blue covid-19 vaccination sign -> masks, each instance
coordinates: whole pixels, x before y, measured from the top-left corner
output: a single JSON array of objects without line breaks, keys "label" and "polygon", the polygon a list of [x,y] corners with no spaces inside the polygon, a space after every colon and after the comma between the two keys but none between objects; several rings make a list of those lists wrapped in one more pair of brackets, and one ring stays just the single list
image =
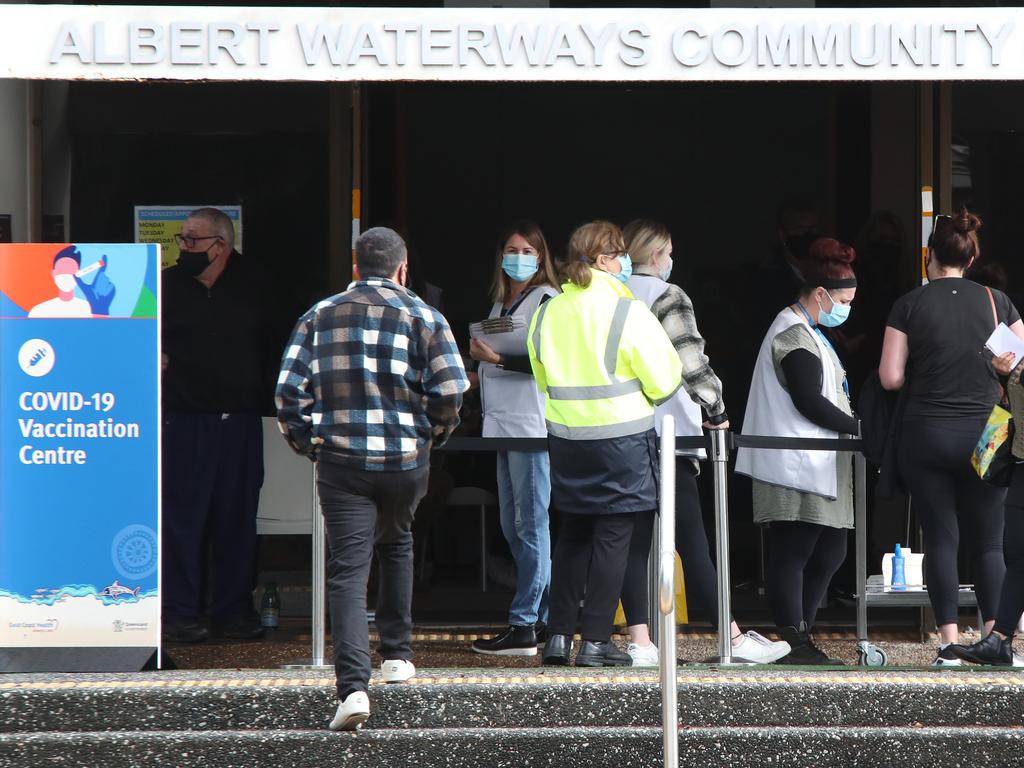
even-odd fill
[{"label": "blue covid-19 vaccination sign", "polygon": [[159,593],[159,247],[154,245],[33,244],[0,246],[0,650],[15,668],[54,668],[55,649],[133,648],[132,659],[159,646]]}]

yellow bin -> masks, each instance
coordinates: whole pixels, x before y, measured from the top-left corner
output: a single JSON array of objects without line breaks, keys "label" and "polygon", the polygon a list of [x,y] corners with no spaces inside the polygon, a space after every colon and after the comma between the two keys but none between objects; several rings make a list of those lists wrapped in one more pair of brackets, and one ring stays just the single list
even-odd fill
[{"label": "yellow bin", "polygon": [[[675,586],[676,624],[684,624],[688,623],[688,613],[685,592],[684,577],[681,560],[677,552],[675,559]],[[621,602],[621,600],[618,605],[614,621],[616,626],[626,626],[626,620]],[[652,634],[655,628],[651,628]]]}]

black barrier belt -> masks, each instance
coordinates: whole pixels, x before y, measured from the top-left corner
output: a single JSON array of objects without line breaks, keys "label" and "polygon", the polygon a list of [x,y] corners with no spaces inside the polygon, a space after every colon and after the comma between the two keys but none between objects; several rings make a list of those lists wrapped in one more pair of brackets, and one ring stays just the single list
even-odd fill
[{"label": "black barrier belt", "polygon": [[860,452],[863,448],[863,441],[855,438],[834,439],[824,438],[797,438],[773,436],[757,436],[732,433],[732,439],[734,447],[743,447],[761,449],[781,449],[827,451]]},{"label": "black barrier belt", "polygon": [[[797,438],[773,436],[758,436],[744,435],[728,432],[730,448],[742,447],[761,449],[819,450],[828,451],[858,452],[862,450],[863,442],[859,439]],[[517,438],[451,437],[447,443],[435,450],[451,452],[485,452],[501,450],[546,450],[548,445],[547,438]],[[676,437],[676,448],[681,450],[704,449],[709,448],[709,438],[706,436]]]},{"label": "black barrier belt", "polygon": [[[456,452],[484,452],[502,450],[546,450],[548,446],[548,438],[495,438],[473,437],[452,437],[442,446],[435,449],[439,451]],[[708,447],[708,438],[695,436],[693,437],[676,437],[676,449],[700,449]]]}]

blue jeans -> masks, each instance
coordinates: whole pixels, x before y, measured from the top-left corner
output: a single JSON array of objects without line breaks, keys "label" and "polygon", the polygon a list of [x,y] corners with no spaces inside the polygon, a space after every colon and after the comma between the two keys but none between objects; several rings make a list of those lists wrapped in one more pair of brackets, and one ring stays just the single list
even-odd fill
[{"label": "blue jeans", "polygon": [[547,622],[551,568],[550,534],[548,510],[551,490],[549,457],[546,451],[497,451],[497,479],[501,527],[512,553],[517,569],[517,587],[509,612],[509,624],[517,626],[528,626],[540,621]]}]

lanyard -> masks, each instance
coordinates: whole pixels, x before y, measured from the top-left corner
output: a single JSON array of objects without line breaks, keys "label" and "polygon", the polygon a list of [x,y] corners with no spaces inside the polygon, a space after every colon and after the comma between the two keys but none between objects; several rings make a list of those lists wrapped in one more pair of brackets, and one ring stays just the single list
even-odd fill
[{"label": "lanyard", "polygon": [[[796,304],[802,312],[812,329],[819,337],[828,349],[836,352],[834,346],[813,320],[809,313],[799,300]],[[850,391],[847,377],[844,369],[844,375],[842,385],[844,393],[849,400],[850,395]],[[839,358],[837,352],[835,357]]]},{"label": "lanyard", "polygon": [[534,287],[527,287],[520,295],[510,307],[506,309],[503,307],[500,312],[500,317],[504,317],[513,314],[519,307],[527,297],[534,289]]}]

